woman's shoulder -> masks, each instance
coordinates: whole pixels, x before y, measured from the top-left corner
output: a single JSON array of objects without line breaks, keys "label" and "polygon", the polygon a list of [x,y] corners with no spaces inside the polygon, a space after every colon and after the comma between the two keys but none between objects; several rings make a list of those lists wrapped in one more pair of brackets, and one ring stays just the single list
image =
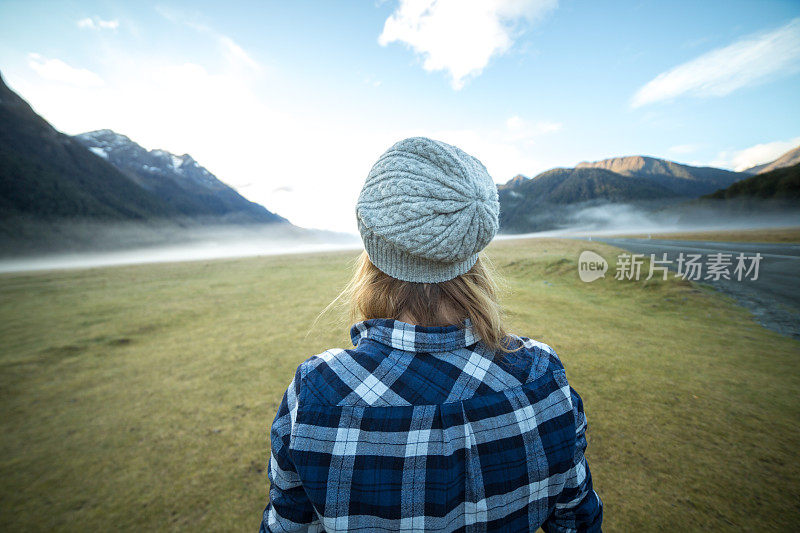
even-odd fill
[{"label": "woman's shoulder", "polygon": [[564,366],[553,347],[543,342],[524,336],[509,334],[508,347],[510,351],[506,353],[502,352],[497,355],[498,364],[522,370],[525,375],[524,381],[528,382],[538,379],[544,375],[564,372]]},{"label": "woman's shoulder", "polygon": [[332,348],[311,356],[302,362],[297,368],[295,380],[300,380],[306,402],[320,403],[328,405],[337,405],[358,386],[362,372],[357,371],[360,367],[365,369],[365,361],[359,359],[357,351],[353,349]]},{"label": "woman's shoulder", "polygon": [[[354,401],[355,396],[362,397],[365,405],[407,404],[391,392],[392,385],[384,380],[391,377],[391,382],[404,383],[410,388],[423,368],[429,371],[437,370],[443,372],[442,378],[456,379],[454,370],[444,371],[445,356],[428,357],[416,363],[412,354],[389,350],[379,353],[361,346],[352,349],[332,348],[309,357],[298,366],[295,377],[306,403],[337,405]],[[497,392],[549,377],[560,384],[565,380],[564,367],[554,348],[545,343],[529,337],[510,334],[506,346],[509,351],[499,351],[493,354],[479,343],[465,348],[453,356],[452,366],[459,369],[458,375],[469,374],[469,379],[476,379],[483,383],[483,387]],[[392,371],[387,374],[379,369],[386,367],[386,362],[380,363],[383,356],[401,358],[392,362]],[[481,384],[473,384],[474,393],[479,390]]]}]

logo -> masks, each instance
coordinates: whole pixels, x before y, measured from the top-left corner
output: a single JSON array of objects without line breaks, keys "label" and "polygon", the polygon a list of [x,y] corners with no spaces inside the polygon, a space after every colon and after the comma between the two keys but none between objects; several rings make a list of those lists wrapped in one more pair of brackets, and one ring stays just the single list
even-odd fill
[{"label": "logo", "polygon": [[578,269],[580,279],[584,282],[591,282],[605,276],[605,274],[608,269],[608,263],[604,258],[595,252],[586,250],[581,253],[579,257],[579,262]]}]

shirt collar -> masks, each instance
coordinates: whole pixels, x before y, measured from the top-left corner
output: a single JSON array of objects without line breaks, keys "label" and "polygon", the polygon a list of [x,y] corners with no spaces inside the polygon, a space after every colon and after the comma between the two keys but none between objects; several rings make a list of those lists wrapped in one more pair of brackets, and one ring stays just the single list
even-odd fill
[{"label": "shirt collar", "polygon": [[397,320],[387,319],[371,319],[359,322],[352,326],[351,332],[352,345],[357,346],[362,339],[368,338],[400,350],[416,352],[438,352],[455,350],[469,346],[478,342],[480,338],[472,326],[470,321],[467,317],[462,325],[432,326],[424,326],[414,325]]}]

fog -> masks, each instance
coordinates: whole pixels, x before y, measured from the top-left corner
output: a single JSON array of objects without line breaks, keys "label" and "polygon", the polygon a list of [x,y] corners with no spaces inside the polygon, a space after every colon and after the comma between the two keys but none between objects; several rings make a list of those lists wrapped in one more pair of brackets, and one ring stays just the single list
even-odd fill
[{"label": "fog", "polygon": [[49,227],[46,240],[32,241],[24,238],[24,234],[43,229],[27,227],[11,236],[5,235],[1,243],[0,272],[11,272],[83,268],[144,263],[187,261],[357,249],[361,248],[361,240],[355,235],[318,230],[308,230],[286,225],[225,225],[204,227],[192,226],[185,227],[174,224],[108,224],[63,222],[54,227]]},{"label": "fog", "polygon": [[134,249],[125,251],[105,252],[67,253],[16,259],[0,259],[0,273],[62,269],[86,268],[144,263],[173,262],[299,253],[359,249],[361,244],[319,244],[285,243],[281,244],[253,241],[246,242],[216,243],[205,243]]},{"label": "fog", "polygon": [[750,200],[745,203],[737,203],[729,201],[725,203],[693,201],[685,204],[665,206],[653,203],[589,203],[566,206],[547,206],[528,216],[527,221],[530,226],[543,228],[539,231],[520,233],[502,233],[497,239],[529,237],[560,237],[603,236],[633,234],[649,234],[654,237],[662,233],[697,231],[738,230],[800,226],[800,208],[780,202]]},{"label": "fog", "polygon": [[[189,261],[299,253],[362,249],[358,235],[318,230],[309,230],[287,225],[230,224],[206,226],[171,222],[162,223],[116,224],[64,221],[43,225],[40,221],[19,220],[0,223],[0,273],[11,272],[83,268],[144,263]],[[521,233],[501,233],[496,239],[531,237],[581,237],[635,234],[648,234],[655,238],[662,233],[686,231],[731,230],[800,226],[800,208],[772,202],[738,204],[695,201],[680,205],[646,204],[592,203],[564,206],[545,206],[530,213],[525,222],[540,231]]]}]

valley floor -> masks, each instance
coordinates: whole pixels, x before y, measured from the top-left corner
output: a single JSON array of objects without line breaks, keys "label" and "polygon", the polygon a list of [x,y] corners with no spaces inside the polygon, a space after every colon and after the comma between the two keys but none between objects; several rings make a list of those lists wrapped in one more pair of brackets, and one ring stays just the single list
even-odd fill
[{"label": "valley floor", "polygon": [[[298,363],[333,346],[349,347],[348,321],[338,310],[313,320],[346,283],[358,251],[334,252],[0,275],[0,528],[4,531],[56,530],[113,530],[130,531],[189,530],[255,531],[267,494],[268,427]],[[503,297],[512,331],[552,344],[563,360],[569,380],[584,399],[589,425],[587,455],[597,491],[605,502],[605,531],[712,530],[790,531],[800,520],[800,466],[796,459],[800,436],[800,342],[760,327],[750,313],[719,293],[679,280],[620,281],[609,275],[589,284],[578,280],[578,255],[587,248],[611,260],[621,251],[603,243],[561,239],[516,239],[492,243],[486,253],[505,280]]]}]

